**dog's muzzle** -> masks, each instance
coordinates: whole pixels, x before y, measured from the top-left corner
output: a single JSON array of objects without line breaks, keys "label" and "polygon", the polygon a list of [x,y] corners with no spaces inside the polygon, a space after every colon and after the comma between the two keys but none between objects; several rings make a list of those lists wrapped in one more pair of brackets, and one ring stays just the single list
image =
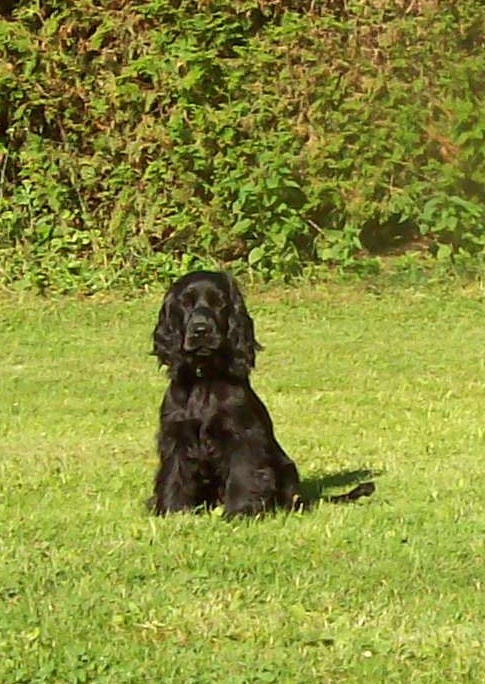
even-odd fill
[{"label": "dog's muzzle", "polygon": [[221,335],[218,329],[217,324],[209,309],[199,308],[193,311],[188,319],[184,341],[184,350],[190,352],[203,355],[207,355],[218,349],[221,343]]}]

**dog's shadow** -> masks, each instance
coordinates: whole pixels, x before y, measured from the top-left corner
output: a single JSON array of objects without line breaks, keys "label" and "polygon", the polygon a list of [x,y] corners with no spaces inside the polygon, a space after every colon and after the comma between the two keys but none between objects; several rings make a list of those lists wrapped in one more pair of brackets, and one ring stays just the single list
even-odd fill
[{"label": "dog's shadow", "polygon": [[[380,471],[365,469],[358,469],[360,470],[345,471],[327,474],[320,476],[313,476],[302,479],[300,486],[301,498],[309,506],[319,501],[324,501],[334,503],[346,503],[357,500],[363,496],[370,496],[375,490],[375,485],[372,480],[383,473]],[[354,486],[351,491],[343,494],[332,495],[328,494],[328,490]]]}]

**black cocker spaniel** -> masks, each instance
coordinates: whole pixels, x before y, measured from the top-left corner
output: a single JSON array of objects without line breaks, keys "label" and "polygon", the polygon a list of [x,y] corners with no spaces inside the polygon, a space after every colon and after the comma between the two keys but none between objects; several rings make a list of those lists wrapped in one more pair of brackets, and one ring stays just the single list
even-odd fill
[{"label": "black cocker spaniel", "polygon": [[152,506],[156,514],[205,507],[210,508],[222,503],[227,517],[242,514],[254,515],[274,510],[277,506],[293,509],[298,499],[299,476],[295,464],[285,453],[275,438],[271,419],[266,408],[250,386],[249,377],[259,346],[255,339],[253,322],[233,277],[222,272],[200,271],[183,276],[173,285],[165,296],[154,332],[154,352],[160,364],[168,367],[170,382],[160,409],[160,426],[158,448],[161,462],[156,476]]}]

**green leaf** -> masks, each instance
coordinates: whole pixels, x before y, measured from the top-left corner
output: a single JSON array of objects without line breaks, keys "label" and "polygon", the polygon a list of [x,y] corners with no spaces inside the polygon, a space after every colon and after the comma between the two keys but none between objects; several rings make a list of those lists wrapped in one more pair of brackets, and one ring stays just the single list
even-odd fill
[{"label": "green leaf", "polygon": [[265,256],[265,251],[263,246],[257,246],[250,251],[248,255],[248,262],[250,266],[253,266],[260,262]]},{"label": "green leaf", "polygon": [[440,244],[437,251],[437,255],[436,256],[439,261],[448,261],[450,258],[453,252],[452,246],[448,244]]}]

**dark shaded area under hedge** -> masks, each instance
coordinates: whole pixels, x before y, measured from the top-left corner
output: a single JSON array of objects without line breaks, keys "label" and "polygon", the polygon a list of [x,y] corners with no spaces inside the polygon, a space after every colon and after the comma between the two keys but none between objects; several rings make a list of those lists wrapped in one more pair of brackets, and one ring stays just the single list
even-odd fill
[{"label": "dark shaded area under hedge", "polygon": [[267,277],[297,273],[305,263],[353,265],[356,256],[416,244],[442,256],[484,252],[485,126],[485,10],[481,3],[429,0],[320,2],[225,0],[107,0],[103,2],[52,0],[3,2],[0,23],[0,278],[5,284],[19,278],[38,287],[99,289],[127,279],[137,286],[199,263],[215,262],[241,270],[249,267]]}]

